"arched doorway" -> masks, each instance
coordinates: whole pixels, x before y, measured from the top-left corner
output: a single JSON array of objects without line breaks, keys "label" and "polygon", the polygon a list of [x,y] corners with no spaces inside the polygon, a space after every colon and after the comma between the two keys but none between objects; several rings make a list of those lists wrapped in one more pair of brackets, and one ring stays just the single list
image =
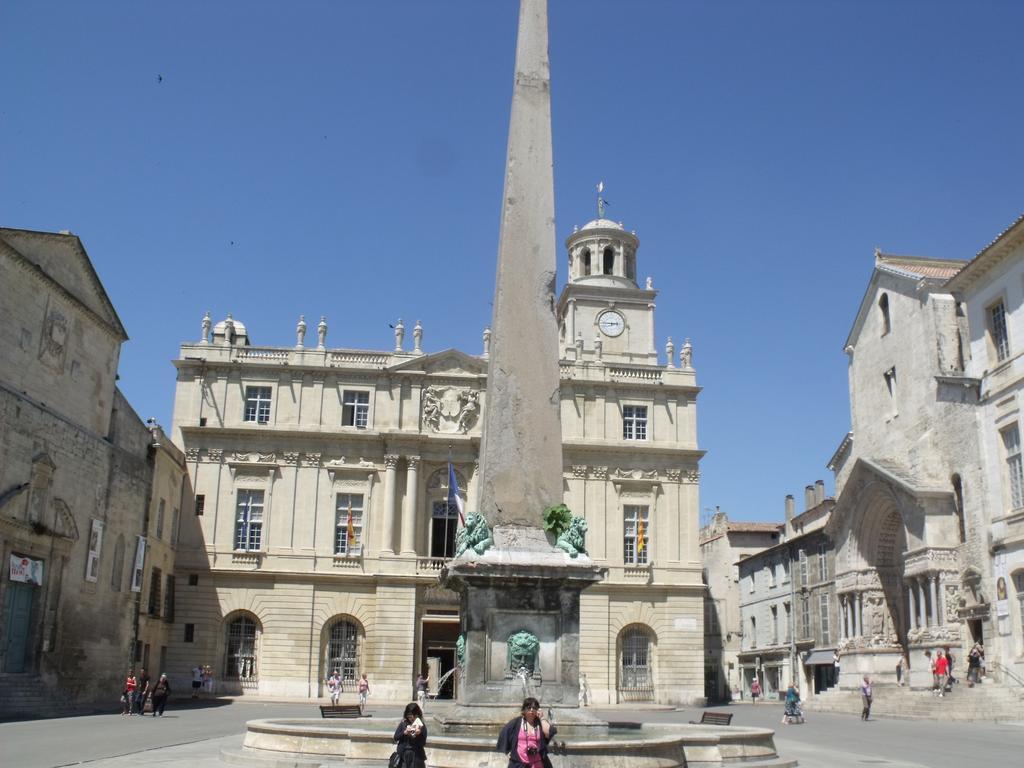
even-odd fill
[{"label": "arched doorway", "polygon": [[619,670],[617,687],[619,701],[654,701],[653,666],[653,635],[647,627],[640,625],[632,625],[621,631],[619,639]]},{"label": "arched doorway", "polygon": [[342,690],[346,692],[354,691],[359,676],[360,652],[362,630],[358,623],[349,617],[339,617],[328,625],[326,633],[326,645],[321,680],[327,677],[337,669],[342,681]]}]

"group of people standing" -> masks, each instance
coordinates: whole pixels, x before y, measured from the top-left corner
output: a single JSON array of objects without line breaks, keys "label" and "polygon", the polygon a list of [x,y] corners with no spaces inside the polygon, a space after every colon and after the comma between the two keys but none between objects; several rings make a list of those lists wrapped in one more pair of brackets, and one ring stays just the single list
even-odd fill
[{"label": "group of people standing", "polygon": [[137,677],[133,668],[129,669],[126,676],[121,697],[122,709],[122,716],[144,716],[147,699],[151,701],[152,707],[152,713],[154,717],[163,715],[167,700],[171,692],[171,687],[166,674],[161,674],[157,680],[153,681],[145,668],[141,668]]},{"label": "group of people standing", "polygon": [[[332,705],[338,704],[343,687],[343,679],[336,668],[327,679],[326,683],[330,699]],[[357,684],[358,700],[360,710],[365,708],[370,691],[370,686],[368,680],[367,674],[363,672]]]},{"label": "group of people standing", "polygon": [[[520,714],[505,725],[500,732],[495,750],[508,756],[508,768],[550,768],[551,764],[548,755],[548,745],[558,730],[545,715],[537,698],[528,697],[523,701]],[[420,705],[414,702],[406,706],[401,720],[396,727],[393,739],[396,744],[396,749],[389,764],[393,768],[425,768],[426,758],[427,728],[423,721],[423,713]]]}]

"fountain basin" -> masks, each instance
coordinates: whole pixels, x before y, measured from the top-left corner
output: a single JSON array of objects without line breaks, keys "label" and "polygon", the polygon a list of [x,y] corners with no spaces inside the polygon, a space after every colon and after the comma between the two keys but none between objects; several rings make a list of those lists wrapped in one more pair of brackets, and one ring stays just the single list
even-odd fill
[{"label": "fountain basin", "polygon": [[[779,759],[774,746],[772,729],[689,725],[634,725],[619,728],[613,724],[600,739],[553,740],[550,758],[555,768],[706,768],[725,766],[788,768],[798,763]],[[265,766],[269,768],[312,768],[319,766],[354,768],[384,767],[393,749],[392,737],[396,723],[330,722],[312,719],[270,719],[249,721],[242,749],[221,753],[227,763]],[[494,751],[498,731],[487,737],[477,734],[441,733],[438,725],[429,723],[430,731],[427,750],[429,768],[507,768],[508,757]]]}]

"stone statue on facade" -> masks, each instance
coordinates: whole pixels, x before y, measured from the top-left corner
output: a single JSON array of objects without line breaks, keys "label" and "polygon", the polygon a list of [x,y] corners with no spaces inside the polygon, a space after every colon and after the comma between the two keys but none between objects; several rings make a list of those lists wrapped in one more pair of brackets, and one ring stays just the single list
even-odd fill
[{"label": "stone statue on facade", "polygon": [[456,664],[461,669],[465,668],[466,654],[466,642],[464,634],[460,634],[456,641]]},{"label": "stone statue on facade", "polygon": [[675,363],[674,359],[675,351],[675,345],[671,336],[669,336],[665,346],[667,366],[669,368],[675,368]]},{"label": "stone statue on facade", "polygon": [[692,369],[692,358],[693,354],[690,339],[686,337],[680,352],[680,366],[684,369]]},{"label": "stone statue on facade", "polygon": [[224,323],[224,340],[226,344],[230,345],[233,343],[235,335],[235,328],[233,319],[231,313],[228,314]]},{"label": "stone statue on facade", "polygon": [[301,349],[304,347],[304,339],[307,329],[307,325],[304,319],[304,315],[300,315],[300,317],[296,327],[296,348]]},{"label": "stone statue on facade", "polygon": [[490,354],[490,349],[491,337],[492,333],[490,328],[488,327],[484,329],[483,336],[483,357],[487,358]]},{"label": "stone statue on facade", "polygon": [[325,349],[328,326],[326,320],[325,316],[321,316],[320,320],[317,327],[318,343],[318,349],[322,350]]},{"label": "stone statue on facade", "polygon": [[479,391],[472,389],[448,386],[431,386],[424,389],[422,409],[423,422],[435,432],[448,434],[467,433],[475,424],[480,414]]},{"label": "stone statue on facade", "polygon": [[212,325],[211,313],[207,310],[202,320],[202,334],[200,343],[204,344],[208,344]]},{"label": "stone statue on facade", "polygon": [[422,345],[423,329],[419,320],[417,320],[413,330],[414,349],[413,353],[418,355],[422,354]]},{"label": "stone statue on facade", "polygon": [[395,341],[394,352],[399,353],[403,352],[403,347],[405,331],[405,327],[401,318],[399,318],[397,323],[394,327],[394,333]]}]

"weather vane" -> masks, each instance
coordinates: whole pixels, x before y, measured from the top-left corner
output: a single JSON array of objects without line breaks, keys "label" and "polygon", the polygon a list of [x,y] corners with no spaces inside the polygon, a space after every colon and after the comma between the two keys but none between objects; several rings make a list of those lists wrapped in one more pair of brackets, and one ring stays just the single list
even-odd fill
[{"label": "weather vane", "polygon": [[599,181],[596,188],[598,193],[597,202],[598,219],[603,219],[605,212],[605,206],[609,204],[602,196],[603,190],[603,181]]}]

